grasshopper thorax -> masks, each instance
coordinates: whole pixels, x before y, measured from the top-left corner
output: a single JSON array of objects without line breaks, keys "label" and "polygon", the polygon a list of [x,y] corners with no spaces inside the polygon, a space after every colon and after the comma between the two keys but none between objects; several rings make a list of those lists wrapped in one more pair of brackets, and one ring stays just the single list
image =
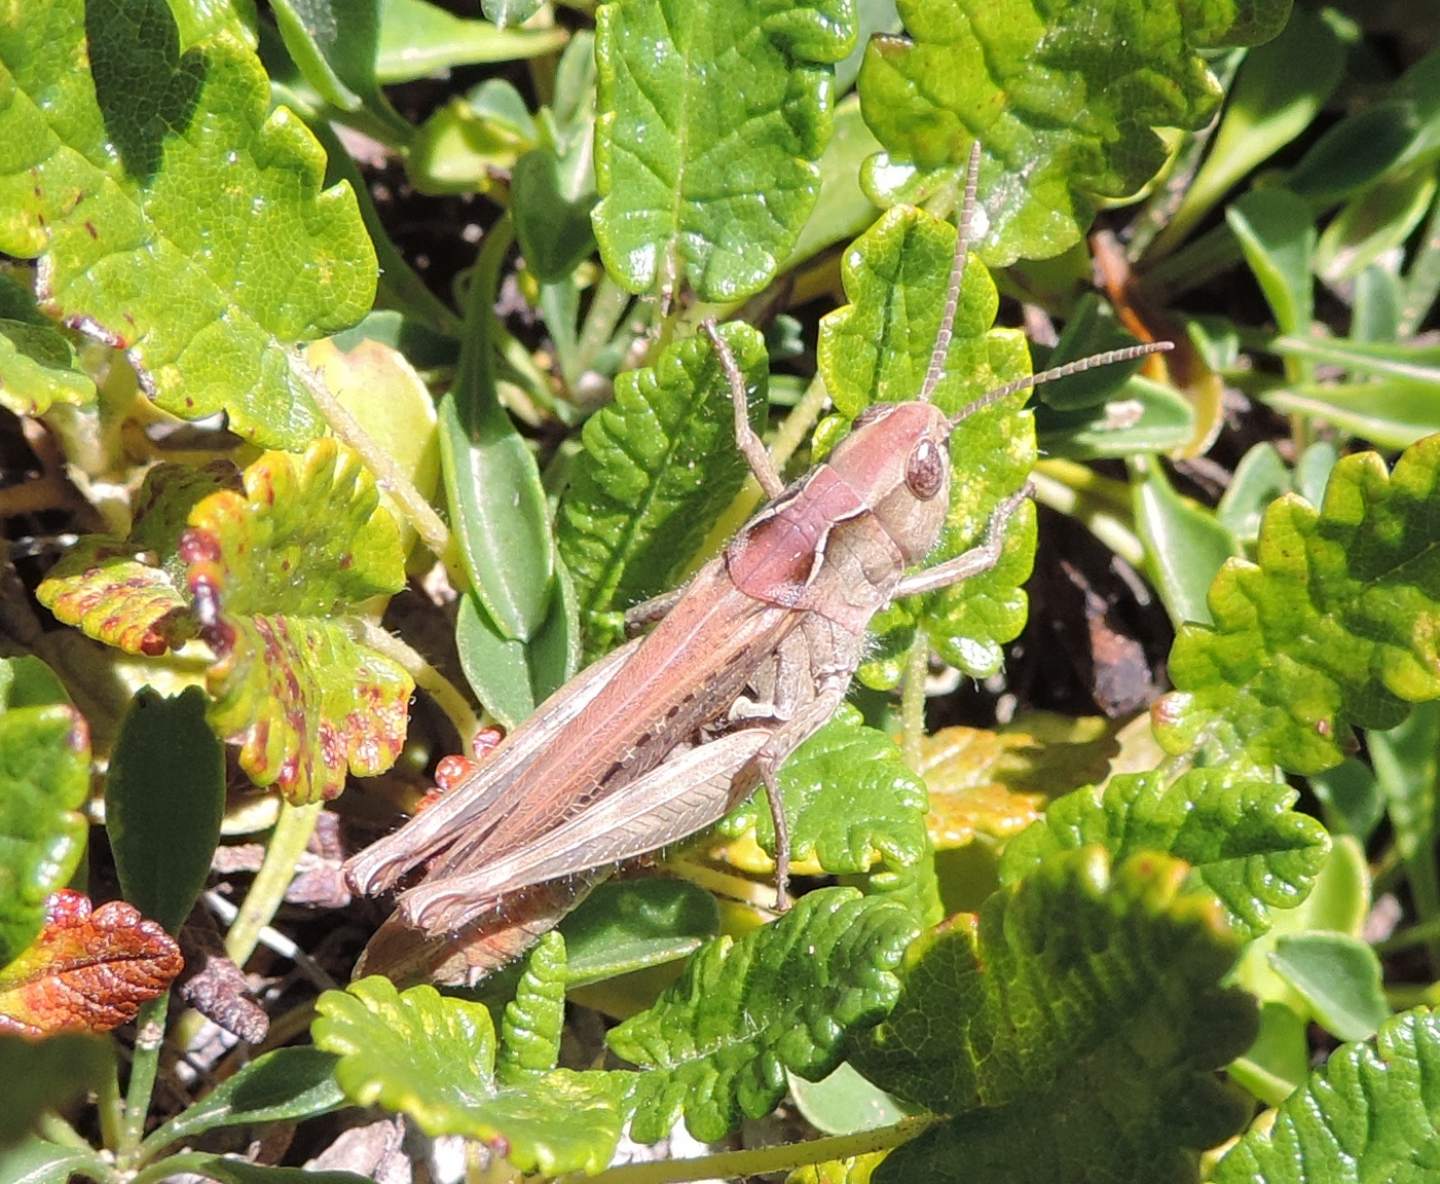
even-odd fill
[{"label": "grasshopper thorax", "polygon": [[949,437],[952,429],[944,414],[928,402],[875,403],[859,414],[849,435],[835,447],[827,463],[854,491],[886,531],[909,564],[923,559],[937,542],[948,511],[950,474]]}]

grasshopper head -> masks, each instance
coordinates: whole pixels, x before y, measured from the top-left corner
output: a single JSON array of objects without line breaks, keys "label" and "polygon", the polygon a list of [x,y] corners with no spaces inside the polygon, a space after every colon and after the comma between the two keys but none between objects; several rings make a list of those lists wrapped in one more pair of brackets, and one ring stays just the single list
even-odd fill
[{"label": "grasshopper head", "polygon": [[858,416],[849,435],[834,450],[827,462],[846,480],[875,515],[910,564],[921,560],[936,544],[948,510],[950,473],[949,440],[951,427],[943,413],[929,403],[913,402],[872,404]]}]

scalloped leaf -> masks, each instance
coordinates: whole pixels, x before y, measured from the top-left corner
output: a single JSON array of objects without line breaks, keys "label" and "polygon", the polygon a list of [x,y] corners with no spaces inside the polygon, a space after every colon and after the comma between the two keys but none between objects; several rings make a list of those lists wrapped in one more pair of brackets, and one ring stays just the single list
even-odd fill
[{"label": "scalloped leaf", "polygon": [[996,731],[958,726],[945,728],[922,739],[920,769],[930,797],[927,829],[936,851],[968,846],[979,835],[1003,841],[1019,833],[1042,815],[1048,797],[1104,779],[1120,747],[1107,720],[1096,717],[1069,718],[1039,711],[1019,718]]},{"label": "scalloped leaf", "polygon": [[857,35],[852,0],[813,0],[780,6],[768,0],[735,0],[723,5],[676,4],[661,0],[617,0],[597,10],[596,59],[599,68],[595,163],[600,202],[594,213],[594,227],[607,271],[631,292],[675,292],[684,280],[706,301],[732,301],[759,290],[774,277],[813,208],[820,189],[819,159],[830,134],[834,99],[833,64],[848,55]]},{"label": "scalloped leaf", "polygon": [[[890,211],[848,249],[842,265],[845,290],[852,303],[826,316],[820,324],[819,369],[838,410],[851,419],[872,402],[910,400],[919,392],[942,313],[956,230],[923,211],[904,206]],[[859,671],[864,684],[882,690],[897,685],[916,629],[923,626],[932,645],[946,661],[978,679],[997,672],[1003,659],[1002,645],[1018,635],[1026,620],[1027,600],[1020,586],[1031,572],[1035,537],[1034,512],[1027,504],[1016,515],[1007,534],[1001,561],[989,573],[925,596],[898,601],[871,619],[877,653]],[[951,434],[951,507],[942,541],[930,558],[932,564],[957,555],[980,540],[996,506],[1023,485],[1036,457],[1032,415],[1022,411],[1029,394],[1021,392],[970,417]],[[933,401],[952,414],[983,393],[1029,372],[1027,345],[1018,331],[992,328],[999,301],[990,275],[973,258],[967,269],[944,373]]]},{"label": "scalloped leaf", "polygon": [[216,656],[205,677],[213,700],[207,713],[210,724],[225,740],[241,745],[240,764],[258,786],[276,785],[295,804],[339,794],[347,771],[370,776],[390,768],[404,740],[413,681],[399,664],[356,639],[358,611],[366,601],[404,586],[403,559],[396,522],[380,504],[375,482],[354,455],[326,437],[301,454],[265,453],[238,476],[224,461],[193,473],[162,465],[143,489],[130,539],[91,535],[54,567],[36,594],[60,619],[128,652],[162,653],[198,631]]},{"label": "scalloped leaf", "polygon": [[1000,867],[1002,883],[1018,882],[1060,851],[1099,843],[1117,863],[1143,850],[1162,852],[1190,863],[1193,878],[1214,893],[1236,931],[1249,939],[1269,930],[1271,910],[1293,908],[1306,898],[1329,853],[1329,836],[1316,819],[1291,809],[1299,793],[1285,784],[1238,779],[1224,769],[1204,768],[1191,770],[1171,783],[1159,772],[1118,775],[1105,785],[1080,789],[1052,802],[1042,820],[1008,843]]},{"label": "scalloped leaf", "polygon": [[[558,514],[557,540],[561,557],[574,579],[592,650],[601,650],[619,636],[616,629],[595,618],[610,609],[622,609],[667,589],[690,560],[716,517],[739,491],[749,470],[734,443],[732,406],[727,381],[707,338],[697,335],[666,348],[656,365],[618,375],[614,403],[590,418],[583,432],[584,450],[578,457]],[[766,413],[767,356],[761,334],[747,325],[730,322],[719,329],[746,379],[752,425],[762,427]]]},{"label": "scalloped leaf", "polygon": [[0,972],[0,1031],[36,1037],[63,1031],[106,1032],[134,1020],[142,1004],[165,993],[184,965],[178,944],[158,922],[144,919],[138,910],[124,901],[110,901],[95,909],[86,895],[64,888],[52,894],[47,903],[45,925],[35,943]]},{"label": "scalloped leaf", "polygon": [[1352,743],[1354,725],[1384,730],[1404,720],[1409,704],[1440,698],[1440,635],[1435,624],[1440,602],[1440,491],[1436,490],[1440,436],[1431,436],[1407,449],[1390,474],[1377,453],[1345,456],[1335,465],[1319,512],[1294,494],[1276,500],[1264,515],[1255,562],[1232,558],[1217,575],[1207,596],[1214,626],[1186,625],[1176,638],[1168,668],[1176,689],[1154,708],[1158,737],[1169,752],[1180,753],[1195,747],[1243,753],[1258,764],[1278,764],[1292,772],[1315,773],[1340,763]]},{"label": "scalloped leaf", "polygon": [[687,1128],[701,1141],[717,1141],[736,1127],[742,1118],[768,1115],[786,1091],[785,1069],[809,1079],[823,1078],[840,1063],[845,1033],[872,1025],[888,1012],[900,987],[894,971],[916,930],[910,911],[899,902],[864,898],[854,889],[830,888],[809,893],[777,921],[736,940],[722,936],[693,955],[682,976],[648,1009],[611,1030],[606,1039],[617,1054],[647,1070],[634,1078],[632,1138],[651,1143],[666,1135],[683,1114]]},{"label": "scalloped leaf", "polygon": [[0,405],[19,415],[39,415],[56,402],[85,405],[95,398],[95,382],[80,368],[72,340],[39,310],[30,287],[5,270],[0,268]]},{"label": "scalloped leaf", "polygon": [[1373,1040],[1336,1048],[1325,1065],[1313,1071],[1305,1085],[1280,1105],[1272,1123],[1256,1124],[1226,1153],[1209,1178],[1216,1184],[1247,1184],[1258,1179],[1270,1184],[1366,1184],[1370,1182],[1429,1179],[1440,1147],[1440,1078],[1440,1016],[1428,1008],[1419,1008],[1396,1015],[1384,1024]]},{"label": "scalloped leaf", "polygon": [[558,1061],[564,1018],[565,992],[568,974],[565,940],[558,930],[551,930],[527,955],[524,972],[511,1000],[504,1009],[499,1050],[496,1062],[496,1076],[507,1082],[520,1080],[527,1074],[554,1070]]},{"label": "scalloped leaf", "polygon": [[376,261],[352,192],[344,183],[322,191],[325,155],[302,121],[284,107],[270,108],[269,80],[251,48],[218,26],[181,52],[175,23],[165,0],[37,0],[8,6],[0,24],[0,252],[41,260],[41,306],[48,314],[127,351],[151,397],[165,410],[189,419],[225,410],[232,430],[261,444],[300,448],[323,428],[288,346],[335,331],[360,320],[375,297]]},{"label": "scalloped leaf", "polygon": [[32,944],[44,925],[47,898],[69,880],[80,860],[89,829],[79,810],[89,794],[90,744],[86,722],[67,701],[48,669],[36,658],[0,659],[0,682],[5,690],[0,710],[0,969],[12,962]]},{"label": "scalloped leaf", "polygon": [[1248,1046],[1255,1029],[1255,1004],[1245,993],[1217,986],[1235,957],[1236,946],[1214,901],[1182,890],[1189,869],[1179,861],[1150,853],[1110,868],[1105,852],[1093,847],[1056,856],[1025,880],[993,895],[978,916],[961,915],[912,945],[901,971],[905,987],[891,1016],[871,1033],[851,1061],[879,1086],[951,1119],[889,1155],[874,1175],[875,1181],[1034,1181],[1077,1178],[1128,1180],[1193,1179],[1197,1154],[1241,1126],[1249,1107],[1225,1093],[1211,1072]]},{"label": "scalloped leaf", "polygon": [[1079,0],[1055,7],[1028,0],[900,0],[899,9],[910,37],[879,36],[869,45],[857,84],[865,119],[886,150],[867,162],[862,183],[877,204],[924,200],[942,189],[959,186],[974,138],[983,144],[978,200],[979,252],[990,266],[1006,266],[1021,258],[1049,258],[1081,240],[1100,201],[1127,197],[1139,191],[1164,165],[1168,150],[1154,127],[1200,129],[1210,120],[1224,93],[1199,51],[1264,42],[1282,30],[1291,0],[1222,0],[1206,5],[1128,0]]},{"label": "scalloped leaf", "polygon": [[348,1097],[359,1105],[377,1104],[410,1116],[427,1135],[456,1134],[508,1147],[504,1156],[521,1171],[556,1175],[570,1171],[598,1172],[608,1163],[618,1141],[623,1120],[622,1101],[628,1074],[559,1070],[532,1075],[501,1085],[495,1078],[495,1035],[489,1011],[481,1004],[443,996],[426,984],[399,993],[388,979],[374,975],[351,984],[346,991],[328,991],[319,998],[312,1034],[318,1047],[341,1056],[335,1075]]},{"label": "scalloped leaf", "polygon": [[132,528],[127,539],[107,534],[82,536],[50,570],[37,589],[37,598],[63,623],[77,627],[88,636],[130,654],[161,655],[194,637],[197,627],[183,591],[185,567],[178,554],[178,538],[193,507],[210,494],[238,485],[238,473],[228,461],[216,461],[199,468],[163,462],[149,471],[134,504]]},{"label": "scalloped leaf", "polygon": [[[927,800],[924,783],[909,769],[894,742],[882,732],[864,725],[859,711],[848,704],[786,760],[778,776],[789,827],[792,865],[799,874],[854,874],[868,872],[879,862],[892,869],[912,865],[927,851],[925,820]],[[774,824],[763,791],[755,795],[719,824],[719,833],[735,838],[752,834],[767,857],[774,855]],[[749,871],[764,872],[773,867],[772,857],[759,860],[736,858],[743,846],[728,851],[729,861]]]}]

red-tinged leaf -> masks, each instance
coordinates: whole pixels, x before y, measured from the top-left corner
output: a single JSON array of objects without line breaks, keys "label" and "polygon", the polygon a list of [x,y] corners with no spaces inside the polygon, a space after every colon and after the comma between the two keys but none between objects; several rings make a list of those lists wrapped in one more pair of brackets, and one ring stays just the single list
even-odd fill
[{"label": "red-tinged leaf", "polygon": [[329,439],[317,441],[303,454],[264,453],[241,473],[225,462],[195,471],[160,465],[137,498],[135,525],[128,538],[89,536],[52,570],[37,595],[60,618],[95,638],[133,653],[160,654],[198,633],[216,656],[207,674],[208,722],[223,739],[241,746],[241,765],[257,785],[276,785],[296,804],[339,794],[347,774],[372,775],[390,768],[405,738],[412,681],[402,667],[360,641],[359,606],[404,585],[403,556],[396,522],[382,506],[374,480],[354,456]]},{"label": "red-tinged leaf", "polygon": [[62,623],[78,627],[90,637],[130,653],[157,656],[181,645],[195,634],[195,625],[181,581],[183,570],[174,547],[191,509],[206,496],[238,483],[238,473],[229,462],[219,461],[198,469],[167,463],[155,467],[148,474],[135,502],[133,526],[128,536],[96,535],[82,537],[52,569],[37,590],[37,597]]},{"label": "red-tinged leaf", "polygon": [[47,901],[47,921],[36,943],[0,973],[0,1031],[36,1036],[67,1030],[105,1032],[133,1020],[143,1003],[162,994],[184,966],[179,947],[157,922],[145,920],[132,905],[115,900],[94,909],[88,896],[62,889]]}]

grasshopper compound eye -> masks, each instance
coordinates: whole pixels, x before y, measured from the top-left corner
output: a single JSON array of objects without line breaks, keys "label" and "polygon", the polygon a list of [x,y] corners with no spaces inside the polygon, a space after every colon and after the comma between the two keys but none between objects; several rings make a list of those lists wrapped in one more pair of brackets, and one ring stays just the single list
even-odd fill
[{"label": "grasshopper compound eye", "polygon": [[945,480],[945,459],[936,443],[929,439],[923,439],[913,450],[907,460],[905,478],[909,490],[919,499],[928,500],[937,495]]}]

